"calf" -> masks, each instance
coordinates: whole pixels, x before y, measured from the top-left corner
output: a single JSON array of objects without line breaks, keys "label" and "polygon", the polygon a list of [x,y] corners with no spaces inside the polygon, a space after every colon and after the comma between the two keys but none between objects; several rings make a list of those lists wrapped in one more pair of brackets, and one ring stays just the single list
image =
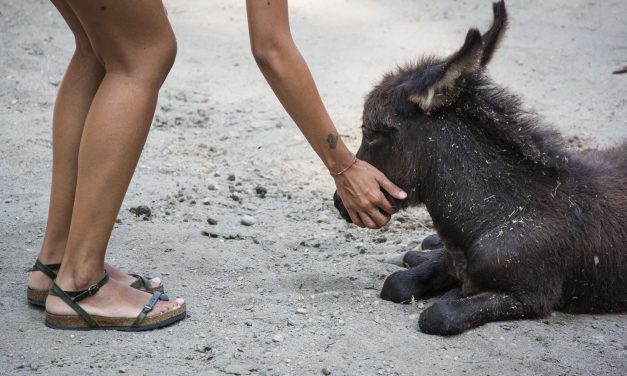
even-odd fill
[{"label": "calf", "polygon": [[[363,140],[356,157],[375,166],[408,192],[408,200],[393,203],[400,208],[425,204],[444,247],[427,252],[407,252],[402,260],[410,269],[393,273],[385,281],[381,294],[382,299],[401,302],[435,293],[447,292],[419,316],[419,329],[425,333],[444,335],[456,334],[491,321],[540,317],[554,310],[573,313],[627,312],[627,143],[613,149],[578,152],[566,150],[560,135],[545,126],[538,117],[523,110],[519,99],[491,81],[485,68],[503,37],[507,22],[506,8],[503,1],[493,4],[494,22],[483,36],[476,28],[468,31],[463,47],[447,58],[425,57],[416,63],[386,75],[367,97],[363,115]],[[343,218],[351,220],[336,193],[335,203]]]}]

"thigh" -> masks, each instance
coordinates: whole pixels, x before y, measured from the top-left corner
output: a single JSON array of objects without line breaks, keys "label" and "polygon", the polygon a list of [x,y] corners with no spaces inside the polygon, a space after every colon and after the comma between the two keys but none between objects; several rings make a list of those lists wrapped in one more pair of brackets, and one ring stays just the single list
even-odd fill
[{"label": "thigh", "polygon": [[66,0],[69,5],[76,15],[87,35],[95,52],[103,61],[108,71],[115,65],[115,67],[130,68],[138,61],[147,61],[154,60],[155,49],[174,46],[176,49],[176,42],[162,2],[157,0],[102,0],[98,1]]}]

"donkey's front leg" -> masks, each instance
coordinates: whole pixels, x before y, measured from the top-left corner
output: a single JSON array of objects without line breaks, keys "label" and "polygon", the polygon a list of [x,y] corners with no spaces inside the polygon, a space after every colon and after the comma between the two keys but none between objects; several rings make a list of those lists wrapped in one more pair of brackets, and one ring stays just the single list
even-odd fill
[{"label": "donkey's front leg", "polygon": [[448,290],[456,286],[458,282],[455,278],[448,273],[448,268],[446,254],[444,249],[434,250],[435,251],[421,252],[409,251],[403,257],[403,263],[412,269],[406,270],[398,271],[389,276],[384,283],[381,293],[382,299],[398,303],[411,301],[412,297],[417,299],[428,293],[440,293]]},{"label": "donkey's front leg", "polygon": [[524,318],[526,310],[521,302],[510,294],[486,292],[471,296],[455,298],[451,295],[441,298],[421,313],[419,320],[419,329],[426,334],[447,335],[459,334],[468,329],[479,326],[492,321],[519,319]]}]

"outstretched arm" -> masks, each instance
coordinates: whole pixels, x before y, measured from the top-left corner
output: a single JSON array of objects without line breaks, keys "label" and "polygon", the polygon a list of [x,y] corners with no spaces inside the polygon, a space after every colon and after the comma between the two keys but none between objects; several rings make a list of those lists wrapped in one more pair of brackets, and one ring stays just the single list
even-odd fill
[{"label": "outstretched arm", "polygon": [[338,192],[354,223],[361,227],[378,228],[386,224],[395,210],[381,192],[382,188],[397,199],[405,199],[406,193],[392,183],[378,170],[363,160],[353,164],[355,157],[343,142],[323,104],[312,76],[305,61],[293,41],[289,25],[287,0],[247,0],[248,25],[253,55],[261,71],[283,106],[331,173],[344,172],[334,177]]}]

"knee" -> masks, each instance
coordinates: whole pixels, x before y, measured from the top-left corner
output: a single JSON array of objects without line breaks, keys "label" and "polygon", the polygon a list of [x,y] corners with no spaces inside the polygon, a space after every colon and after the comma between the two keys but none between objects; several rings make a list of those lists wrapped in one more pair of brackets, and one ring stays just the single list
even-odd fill
[{"label": "knee", "polygon": [[93,48],[91,44],[87,38],[75,37],[75,47],[74,58],[79,60],[85,65],[91,65],[96,66],[101,71],[104,67],[103,61],[98,57]]},{"label": "knee", "polygon": [[136,80],[141,81],[147,84],[160,87],[165,80],[173,65],[177,54],[177,42],[174,34],[172,31],[163,34],[142,46],[132,45],[132,47],[119,47],[105,53],[99,54],[104,62],[105,69],[107,73],[111,73],[122,74]]},{"label": "knee", "polygon": [[175,61],[177,53],[178,47],[175,35],[172,31],[168,36],[155,47],[155,58],[156,58],[158,67],[157,67],[155,72],[162,82],[163,82],[169,73]]},{"label": "knee", "polygon": [[151,82],[154,82],[161,86],[169,73],[175,61],[177,53],[177,42],[173,33],[168,33],[167,37],[162,39],[150,46],[147,50],[147,54],[142,54],[141,58],[133,68],[134,71]]}]

